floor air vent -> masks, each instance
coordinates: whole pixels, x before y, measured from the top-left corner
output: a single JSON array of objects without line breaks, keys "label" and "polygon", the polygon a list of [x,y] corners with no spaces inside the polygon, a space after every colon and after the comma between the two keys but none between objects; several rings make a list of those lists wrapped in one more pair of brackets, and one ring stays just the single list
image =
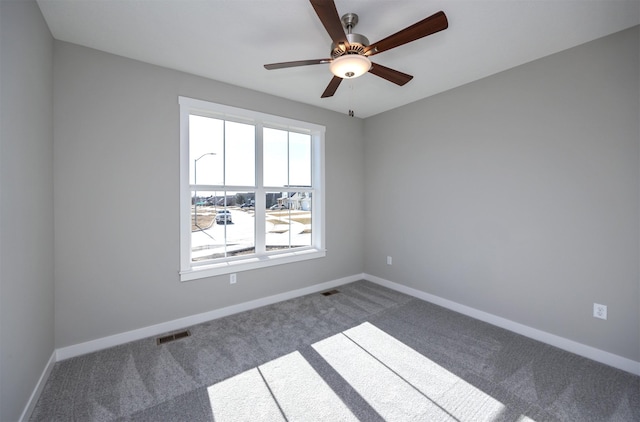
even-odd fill
[{"label": "floor air vent", "polygon": [[333,290],[327,291],[322,293],[323,296],[328,296],[333,295],[339,293],[339,291],[335,289]]},{"label": "floor air vent", "polygon": [[190,336],[191,334],[189,330],[184,330],[186,331],[183,331],[171,334],[157,338],[156,341],[158,345],[163,344],[180,339],[186,337]]}]

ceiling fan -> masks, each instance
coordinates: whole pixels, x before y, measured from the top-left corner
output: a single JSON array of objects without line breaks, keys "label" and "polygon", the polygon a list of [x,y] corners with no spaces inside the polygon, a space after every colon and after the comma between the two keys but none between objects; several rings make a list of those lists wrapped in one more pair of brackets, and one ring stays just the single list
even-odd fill
[{"label": "ceiling fan", "polygon": [[371,62],[369,57],[416,40],[448,28],[448,21],[444,12],[440,11],[398,32],[372,44],[362,35],[351,32],[358,22],[358,16],[354,13],[347,13],[340,18],[333,0],[309,0],[312,6],[332,40],[331,58],[304,60],[267,64],[263,66],[269,70],[328,63],[334,76],[321,96],[323,98],[333,96],[343,79],[355,78],[368,72],[401,86],[410,81],[414,77],[399,71]]}]

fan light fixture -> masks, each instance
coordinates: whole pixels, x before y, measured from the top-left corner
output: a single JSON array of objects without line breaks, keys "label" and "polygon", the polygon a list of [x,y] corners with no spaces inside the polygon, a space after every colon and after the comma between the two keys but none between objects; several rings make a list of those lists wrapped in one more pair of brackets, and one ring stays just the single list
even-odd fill
[{"label": "fan light fixture", "polygon": [[369,71],[371,67],[371,62],[366,56],[355,54],[347,54],[334,59],[330,64],[330,71],[336,76],[342,78],[347,78],[349,79],[358,77]]},{"label": "fan light fixture", "polygon": [[332,41],[329,58],[325,58],[274,63],[263,65],[267,70],[271,70],[328,63],[333,76],[320,98],[332,97],[335,93],[343,79],[352,79],[358,77],[367,72],[400,86],[405,86],[414,76],[377,64],[373,65],[369,58],[375,55],[433,34],[448,28],[448,21],[444,12],[440,11],[377,42],[370,44],[365,36],[352,32],[359,19],[356,13],[348,13],[339,18],[334,0],[310,0],[312,6],[320,21],[327,31]]}]

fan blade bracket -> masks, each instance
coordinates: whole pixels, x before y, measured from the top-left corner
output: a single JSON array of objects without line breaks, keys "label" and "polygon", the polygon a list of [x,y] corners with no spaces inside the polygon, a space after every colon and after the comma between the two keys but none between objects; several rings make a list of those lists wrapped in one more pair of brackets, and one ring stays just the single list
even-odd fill
[{"label": "fan blade bracket", "polygon": [[369,56],[377,54],[378,52],[377,48],[374,46],[373,48],[369,48],[369,45],[367,48],[366,46],[363,53],[362,53],[363,55],[368,57]]}]

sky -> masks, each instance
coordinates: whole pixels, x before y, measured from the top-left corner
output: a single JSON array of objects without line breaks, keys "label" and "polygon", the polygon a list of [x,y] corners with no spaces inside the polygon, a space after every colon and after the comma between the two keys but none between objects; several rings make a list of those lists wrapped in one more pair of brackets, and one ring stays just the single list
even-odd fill
[{"label": "sky", "polygon": [[[255,169],[256,133],[254,125],[195,115],[190,115],[189,122],[190,150],[190,184],[227,185],[246,187],[254,186],[256,178]],[[263,144],[264,186],[283,187],[288,185],[311,186],[311,136],[279,129],[263,128]]]}]

